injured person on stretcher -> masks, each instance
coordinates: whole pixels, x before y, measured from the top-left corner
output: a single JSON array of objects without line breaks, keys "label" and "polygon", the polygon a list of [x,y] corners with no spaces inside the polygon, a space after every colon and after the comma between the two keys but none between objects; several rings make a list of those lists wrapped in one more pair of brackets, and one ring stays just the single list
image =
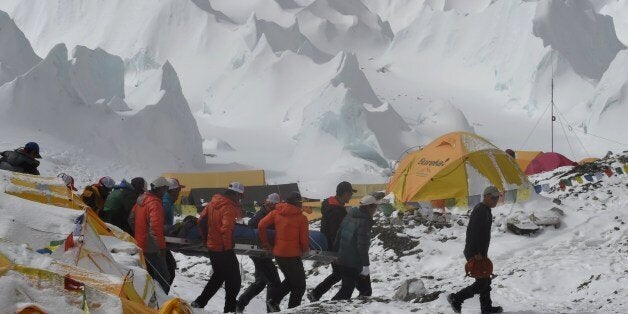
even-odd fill
[{"label": "injured person on stretcher", "polygon": [[[173,226],[167,233],[166,240],[167,248],[172,251],[191,256],[207,256],[207,248],[201,239],[197,223],[197,218],[192,216],[186,216],[183,221]],[[271,254],[261,246],[258,230],[243,224],[236,224],[234,229],[233,238],[235,243],[234,252],[240,255],[267,257]],[[302,257],[304,260],[313,260],[326,263],[330,263],[336,260],[336,253],[329,250],[326,238],[321,232],[310,230],[309,237],[310,253]],[[275,230],[269,229],[268,232],[269,242],[274,243]]]}]

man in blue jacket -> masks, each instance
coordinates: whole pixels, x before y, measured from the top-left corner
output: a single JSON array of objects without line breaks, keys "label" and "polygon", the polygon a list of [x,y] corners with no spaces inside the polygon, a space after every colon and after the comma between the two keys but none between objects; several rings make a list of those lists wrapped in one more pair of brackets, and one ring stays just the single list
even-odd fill
[{"label": "man in blue jacket", "polygon": [[[240,296],[237,301],[236,308],[236,312],[241,313],[249,303],[251,299],[263,291],[266,286],[267,290],[267,300],[274,290],[278,288],[281,283],[276,266],[271,258],[265,257],[255,257],[251,256],[255,269],[254,275],[255,280]],[[259,222],[275,208],[276,204],[280,203],[280,197],[278,193],[274,193],[269,195],[260,209],[248,223],[249,227],[257,229]],[[267,309],[270,313],[270,310],[267,305]]]},{"label": "man in blue jacket", "polygon": [[[466,233],[466,243],[463,253],[467,260],[473,259],[480,260],[487,257],[490,242],[492,221],[493,219],[491,209],[497,206],[500,195],[499,190],[493,186],[489,186],[484,190],[482,202],[475,206],[470,216],[469,222]],[[476,294],[480,294],[481,313],[501,313],[503,310],[501,306],[493,307],[490,295],[491,287],[491,278],[476,278],[474,283],[456,293],[449,294],[447,299],[455,313],[460,313],[462,304],[465,300],[471,298]]]},{"label": "man in blue jacket", "polygon": [[359,291],[362,290],[361,284],[367,282],[363,277],[369,276],[370,272],[369,265],[369,249],[371,242],[371,230],[374,223],[373,216],[380,202],[373,195],[367,195],[362,198],[360,202],[360,207],[352,208],[342,222],[336,237],[336,247],[338,247],[338,253],[337,268],[340,275],[342,283],[340,289],[331,300],[347,300],[351,298],[354,289],[357,285]]}]

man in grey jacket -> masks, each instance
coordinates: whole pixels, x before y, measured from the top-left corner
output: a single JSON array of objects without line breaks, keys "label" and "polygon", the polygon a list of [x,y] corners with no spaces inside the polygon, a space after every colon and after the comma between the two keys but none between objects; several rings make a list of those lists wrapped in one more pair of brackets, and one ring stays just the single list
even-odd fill
[{"label": "man in grey jacket", "polygon": [[368,252],[371,242],[371,230],[374,223],[373,216],[380,202],[373,195],[367,195],[361,199],[359,208],[352,208],[342,222],[336,238],[336,244],[338,248],[338,270],[342,279],[341,288],[331,300],[347,300],[351,298],[353,291],[357,286],[358,290],[362,291],[361,283],[369,282],[360,277],[369,276],[370,272],[369,265],[370,265]]}]

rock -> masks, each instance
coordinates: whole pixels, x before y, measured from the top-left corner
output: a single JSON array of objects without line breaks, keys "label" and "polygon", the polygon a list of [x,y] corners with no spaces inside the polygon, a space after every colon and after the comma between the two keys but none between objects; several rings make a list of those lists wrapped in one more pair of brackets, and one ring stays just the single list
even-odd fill
[{"label": "rock", "polygon": [[560,199],[555,198],[554,200],[553,198],[553,203],[558,204],[556,205],[561,205],[562,203]]},{"label": "rock", "polygon": [[416,278],[412,278],[404,281],[397,289],[393,298],[399,300],[407,302],[418,298],[427,294],[427,289],[426,289],[422,280]]},{"label": "rock", "polygon": [[562,209],[555,207],[554,207],[549,210],[555,213],[560,216],[564,216],[564,211]]}]

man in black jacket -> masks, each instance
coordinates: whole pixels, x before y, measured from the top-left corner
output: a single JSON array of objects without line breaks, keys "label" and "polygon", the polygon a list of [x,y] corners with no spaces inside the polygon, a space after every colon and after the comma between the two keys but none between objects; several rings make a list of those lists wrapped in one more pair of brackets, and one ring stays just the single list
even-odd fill
[{"label": "man in black jacket", "polygon": [[[281,283],[276,266],[271,258],[265,257],[254,257],[250,257],[254,264],[255,270],[254,274],[255,280],[239,297],[236,304],[236,313],[242,313],[253,297],[254,297],[263,291],[266,286],[267,288],[267,301],[274,290],[278,288]],[[254,217],[250,219],[248,223],[249,227],[256,229],[260,221],[274,209],[276,204],[280,203],[280,197],[278,193],[274,193],[269,195],[264,203]],[[271,313],[271,309],[267,307],[267,311]]]},{"label": "man in black jacket", "polygon": [[[328,198],[322,202],[321,209],[322,218],[321,221],[321,231],[327,238],[329,250],[335,252],[339,249],[334,246],[337,233],[343,220],[347,214],[347,210],[345,204],[349,202],[356,191],[349,182],[343,181],[338,184],[336,190],[336,195]],[[322,295],[342,279],[336,264],[332,263],[332,273],[326,278],[314,289],[307,293],[308,299],[312,302],[318,301]]]},{"label": "man in black jacket", "polygon": [[37,143],[33,142],[28,142],[23,148],[19,148],[13,151],[5,151],[0,154],[0,169],[5,170],[35,175],[39,175],[40,174],[37,168],[40,163],[37,159],[41,159],[41,155],[39,153],[39,147]]},{"label": "man in black jacket", "polygon": [[[490,241],[490,236],[492,221],[493,217],[491,211],[497,204],[500,194],[497,188],[493,186],[489,186],[484,190],[483,197],[483,201],[474,208],[470,216],[469,222],[466,233],[466,244],[463,252],[467,260],[473,259],[480,260],[487,257]],[[481,313],[501,313],[503,310],[501,306],[493,307],[490,295],[491,287],[491,278],[476,278],[474,283],[456,293],[449,294],[447,298],[455,313],[460,313],[462,304],[467,299],[471,298],[476,294],[480,294]]]}]

